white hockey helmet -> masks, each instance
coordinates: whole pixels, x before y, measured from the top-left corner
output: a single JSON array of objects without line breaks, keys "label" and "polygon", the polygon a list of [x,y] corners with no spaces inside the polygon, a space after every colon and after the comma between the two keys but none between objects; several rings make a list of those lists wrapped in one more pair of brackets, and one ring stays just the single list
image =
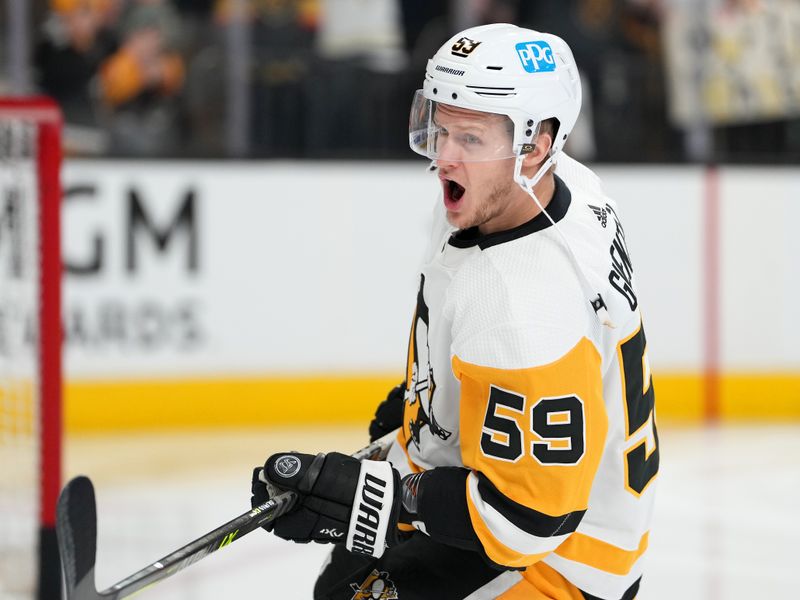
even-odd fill
[{"label": "white hockey helmet", "polygon": [[[541,122],[551,118],[559,120],[554,132],[550,158],[554,159],[563,146],[576,121],[581,105],[581,88],[578,70],[568,44],[557,36],[507,24],[492,24],[467,29],[448,40],[428,62],[423,87],[415,95],[410,116],[409,140],[412,150],[433,160],[445,158],[465,161],[519,158],[515,179],[519,178],[522,158],[533,149],[532,142],[538,132]],[[513,124],[513,135],[506,143],[468,149],[455,155],[442,156],[443,147],[452,145],[442,143],[442,128],[437,124],[435,115],[439,104],[464,109],[507,116]]]}]

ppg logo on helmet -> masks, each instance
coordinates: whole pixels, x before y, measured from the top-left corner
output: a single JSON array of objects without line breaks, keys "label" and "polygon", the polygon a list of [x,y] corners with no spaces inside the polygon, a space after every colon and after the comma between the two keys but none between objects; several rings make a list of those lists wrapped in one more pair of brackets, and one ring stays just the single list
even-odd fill
[{"label": "ppg logo on helmet", "polygon": [[522,65],[526,72],[531,73],[555,71],[556,65],[551,46],[546,42],[542,41],[520,42],[515,47],[521,61]]}]

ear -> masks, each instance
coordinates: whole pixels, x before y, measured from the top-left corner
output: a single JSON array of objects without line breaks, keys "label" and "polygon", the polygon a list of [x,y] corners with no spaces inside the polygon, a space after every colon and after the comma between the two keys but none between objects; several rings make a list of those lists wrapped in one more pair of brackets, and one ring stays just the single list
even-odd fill
[{"label": "ear", "polygon": [[527,170],[532,168],[537,167],[547,159],[550,153],[552,147],[553,139],[551,133],[539,133],[533,141],[534,145],[533,151],[527,154],[523,161],[523,168]]}]

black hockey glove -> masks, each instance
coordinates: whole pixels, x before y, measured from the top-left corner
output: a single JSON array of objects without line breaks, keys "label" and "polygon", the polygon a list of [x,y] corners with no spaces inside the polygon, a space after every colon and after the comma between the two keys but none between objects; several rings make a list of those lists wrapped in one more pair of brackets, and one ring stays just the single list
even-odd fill
[{"label": "black hockey glove", "polygon": [[[412,492],[413,476],[408,477],[401,483],[398,472],[388,462],[360,460],[335,452],[313,455],[294,452],[273,454],[267,461],[263,470],[256,468],[253,473],[251,502],[254,507],[265,502],[278,491],[291,490],[300,495],[292,510],[264,527],[284,539],[297,542],[342,543],[352,552],[377,557],[382,555],[387,545],[395,545],[405,539],[406,534],[398,529],[398,522],[410,524],[414,518],[413,509],[415,504]],[[406,509],[400,499],[404,495],[408,497]],[[408,482],[406,494],[400,492]]]},{"label": "black hockey glove", "polygon": [[375,415],[369,426],[369,434],[371,442],[401,427],[403,417],[406,383],[403,382],[391,390],[388,394],[386,399],[379,404],[376,410]]}]

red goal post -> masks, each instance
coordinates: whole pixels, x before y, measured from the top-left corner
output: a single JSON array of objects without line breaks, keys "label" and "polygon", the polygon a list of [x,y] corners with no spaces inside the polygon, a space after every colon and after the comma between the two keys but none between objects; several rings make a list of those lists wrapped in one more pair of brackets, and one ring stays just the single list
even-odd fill
[{"label": "red goal post", "polygon": [[62,115],[54,101],[44,97],[0,97],[0,453],[4,462],[0,479],[0,562],[6,566],[0,573],[0,597],[25,598],[60,598],[60,570],[55,534],[55,508],[61,484],[62,441],[61,294],[60,223],[61,188],[60,184]]}]

